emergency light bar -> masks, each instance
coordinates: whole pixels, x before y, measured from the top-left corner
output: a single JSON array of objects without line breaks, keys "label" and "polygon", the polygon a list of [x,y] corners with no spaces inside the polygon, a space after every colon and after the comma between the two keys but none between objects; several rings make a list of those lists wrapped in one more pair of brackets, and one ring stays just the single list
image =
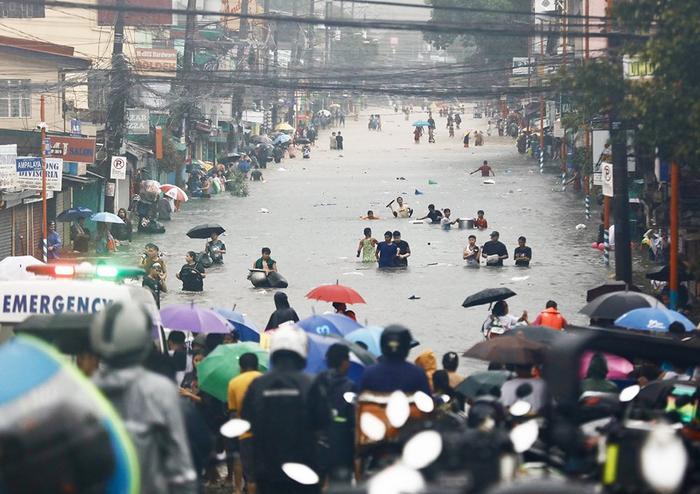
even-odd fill
[{"label": "emergency light bar", "polygon": [[129,278],[137,278],[145,275],[145,271],[141,268],[106,264],[100,264],[96,265],[86,262],[78,264],[58,263],[27,266],[26,270],[36,275],[45,276],[60,279],[98,279],[119,280]]}]

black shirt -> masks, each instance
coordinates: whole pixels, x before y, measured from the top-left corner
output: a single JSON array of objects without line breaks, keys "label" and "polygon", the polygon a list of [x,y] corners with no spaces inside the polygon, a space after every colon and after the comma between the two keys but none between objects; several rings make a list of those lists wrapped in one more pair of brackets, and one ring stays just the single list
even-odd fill
[{"label": "black shirt", "polygon": [[160,308],[160,294],[162,290],[162,281],[153,278],[149,276],[144,276],[142,282],[142,286],[148,288],[152,293],[154,297],[157,307]]},{"label": "black shirt", "polygon": [[[483,246],[482,250],[482,254],[486,256],[495,255],[504,256],[508,256],[507,250],[504,244],[499,241],[490,240],[486,242]],[[498,261],[490,262],[486,261],[488,266],[503,266],[503,259],[499,259]]]},{"label": "black shirt", "polygon": [[[397,244],[398,250],[397,254],[402,255],[410,252],[410,248],[408,243],[402,239],[397,242],[394,242],[396,246]],[[395,267],[407,267],[408,263],[408,258],[403,258],[395,257],[394,262]]]},{"label": "black shirt", "polygon": [[442,212],[441,212],[437,210],[433,210],[428,212],[427,216],[431,221],[431,223],[440,223],[441,220],[443,216]]},{"label": "black shirt", "polygon": [[204,269],[198,262],[192,265],[188,264],[183,265],[179,274],[183,285],[182,290],[187,291],[203,291],[203,279],[201,275],[204,273]]},{"label": "black shirt", "polygon": [[[528,267],[532,256],[532,252],[530,247],[526,246],[520,247],[515,248],[514,252],[515,266]],[[528,260],[519,260],[518,257],[520,256],[524,256],[528,258]]]}]

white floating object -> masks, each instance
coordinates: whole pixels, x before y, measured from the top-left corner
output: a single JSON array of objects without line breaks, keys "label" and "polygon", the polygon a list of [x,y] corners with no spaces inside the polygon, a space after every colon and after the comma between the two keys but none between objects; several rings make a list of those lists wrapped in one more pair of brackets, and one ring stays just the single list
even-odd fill
[{"label": "white floating object", "polygon": [[437,432],[433,430],[428,430],[419,433],[412,437],[405,445],[402,454],[402,459],[403,463],[414,469],[419,470],[428,466],[438,459],[442,451],[443,444],[441,435]]},{"label": "white floating object", "polygon": [[360,416],[360,429],[370,440],[379,441],[383,439],[386,433],[386,426],[382,421],[371,413],[365,412]]},{"label": "white floating object", "polygon": [[490,184],[488,185],[494,184],[496,183],[494,179],[485,179],[484,181],[483,179],[483,184]]},{"label": "white floating object", "polygon": [[397,463],[381,471],[370,479],[367,486],[367,494],[410,494],[422,492],[425,488],[425,481],[421,473],[401,463]]},{"label": "white floating object", "polygon": [[240,419],[235,418],[230,420],[223,424],[220,428],[220,433],[224,436],[228,438],[235,438],[240,436],[249,431],[251,427],[251,425],[248,421]]},{"label": "white floating object", "polygon": [[279,167],[278,170],[279,171],[284,172],[288,170],[283,167]]},{"label": "white floating object", "polygon": [[320,479],[316,472],[306,465],[299,463],[284,463],[282,467],[283,472],[291,479],[303,485],[314,485],[319,483]]},{"label": "white floating object", "polygon": [[395,391],[390,395],[386,409],[386,414],[390,424],[396,428],[402,427],[408,419],[410,415],[410,405],[408,399],[404,393],[400,391]]},{"label": "white floating object", "polygon": [[432,398],[425,393],[421,391],[414,393],[414,402],[416,406],[421,412],[426,413],[431,413],[434,409],[434,402]]},{"label": "white floating object", "polygon": [[259,211],[259,213],[270,213],[270,211],[268,209],[264,208],[260,208]]},{"label": "white floating object", "polygon": [[353,271],[354,272],[349,272],[343,273],[343,275],[347,275],[364,276],[364,274],[359,272]]},{"label": "white floating object", "polygon": [[586,225],[584,224],[577,224],[575,227],[576,230],[582,230],[586,228]]},{"label": "white floating object", "polygon": [[537,439],[539,434],[539,427],[536,420],[534,419],[523,423],[513,428],[510,433],[510,437],[515,453],[522,453],[530,449]]},{"label": "white floating object", "polygon": [[526,275],[524,276],[519,276],[513,277],[512,276],[511,281],[515,281],[515,282],[527,280],[530,276]]},{"label": "white floating object", "polygon": [[411,221],[411,224],[422,224],[425,222],[422,220],[415,220]]}]

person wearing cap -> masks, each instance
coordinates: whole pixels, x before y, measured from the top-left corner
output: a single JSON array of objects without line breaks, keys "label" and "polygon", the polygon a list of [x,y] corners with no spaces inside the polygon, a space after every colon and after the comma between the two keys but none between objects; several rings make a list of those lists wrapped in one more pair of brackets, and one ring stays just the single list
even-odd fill
[{"label": "person wearing cap", "polygon": [[285,324],[272,335],[270,345],[270,371],[252,381],[245,395],[239,416],[251,424],[253,457],[253,472],[258,494],[273,494],[320,493],[320,485],[301,485],[287,476],[282,469],[283,464],[300,463],[318,472],[317,435],[331,424],[331,412],[323,387],[314,382],[310,376],[304,372],[308,349],[308,335],[294,324]]},{"label": "person wearing cap", "polygon": [[465,377],[457,373],[459,362],[458,354],[454,352],[450,351],[443,355],[442,362],[443,369],[447,372],[449,380],[450,387],[455,388],[465,379]]},{"label": "person wearing cap", "polygon": [[490,235],[490,240],[485,243],[482,248],[482,257],[486,259],[486,265],[494,267],[499,266],[503,266],[503,260],[509,257],[506,246],[501,242],[499,240],[499,231],[493,231]]},{"label": "person wearing cap", "polygon": [[62,242],[60,236],[56,230],[56,225],[55,221],[51,221],[48,223],[47,246],[47,259],[59,259],[60,255],[60,250],[62,246]]},{"label": "person wearing cap", "polygon": [[390,231],[386,231],[384,235],[384,241],[378,243],[375,255],[378,262],[378,267],[381,269],[391,268],[395,267],[395,259],[399,250],[397,245],[393,241],[393,233]]},{"label": "person wearing cap", "polygon": [[394,259],[394,266],[401,268],[408,268],[408,258],[411,254],[410,246],[407,242],[401,239],[401,232],[397,230],[393,232],[393,238],[392,242],[396,245],[398,250],[396,255]]},{"label": "person wearing cap", "polygon": [[197,473],[194,468],[181,408],[179,392],[174,382],[168,378],[146,369],[144,364],[153,347],[151,337],[152,321],[144,308],[138,304],[115,302],[97,314],[92,321],[89,331],[90,348],[104,363],[91,379],[112,404],[124,422],[136,450],[140,471],[140,492],[152,494],[195,494],[197,490]]},{"label": "person wearing cap", "polygon": [[407,393],[413,393],[421,391],[431,396],[431,391],[427,376],[424,370],[416,365],[406,361],[412,344],[412,337],[410,331],[406,327],[399,325],[391,325],[386,327],[381,336],[380,341],[382,356],[378,363],[365,369],[360,384],[360,391],[372,391],[382,393],[390,393],[398,390]]}]

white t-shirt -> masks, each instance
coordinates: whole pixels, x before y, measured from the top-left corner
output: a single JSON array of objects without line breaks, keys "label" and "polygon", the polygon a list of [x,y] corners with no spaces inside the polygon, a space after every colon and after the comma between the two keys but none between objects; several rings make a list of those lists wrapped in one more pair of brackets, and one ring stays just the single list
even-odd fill
[{"label": "white t-shirt", "polygon": [[451,225],[453,221],[452,219],[445,217],[444,216],[441,220],[441,228],[445,230],[449,230],[451,229]]},{"label": "white t-shirt", "polygon": [[[517,401],[521,400],[531,404],[533,412],[539,412],[546,403],[547,395],[546,384],[544,380],[532,378],[515,378],[505,382],[501,388],[501,396],[499,400],[504,406],[509,407]],[[519,386],[526,383],[532,387],[532,392],[523,398],[518,398],[516,392]]]}]

